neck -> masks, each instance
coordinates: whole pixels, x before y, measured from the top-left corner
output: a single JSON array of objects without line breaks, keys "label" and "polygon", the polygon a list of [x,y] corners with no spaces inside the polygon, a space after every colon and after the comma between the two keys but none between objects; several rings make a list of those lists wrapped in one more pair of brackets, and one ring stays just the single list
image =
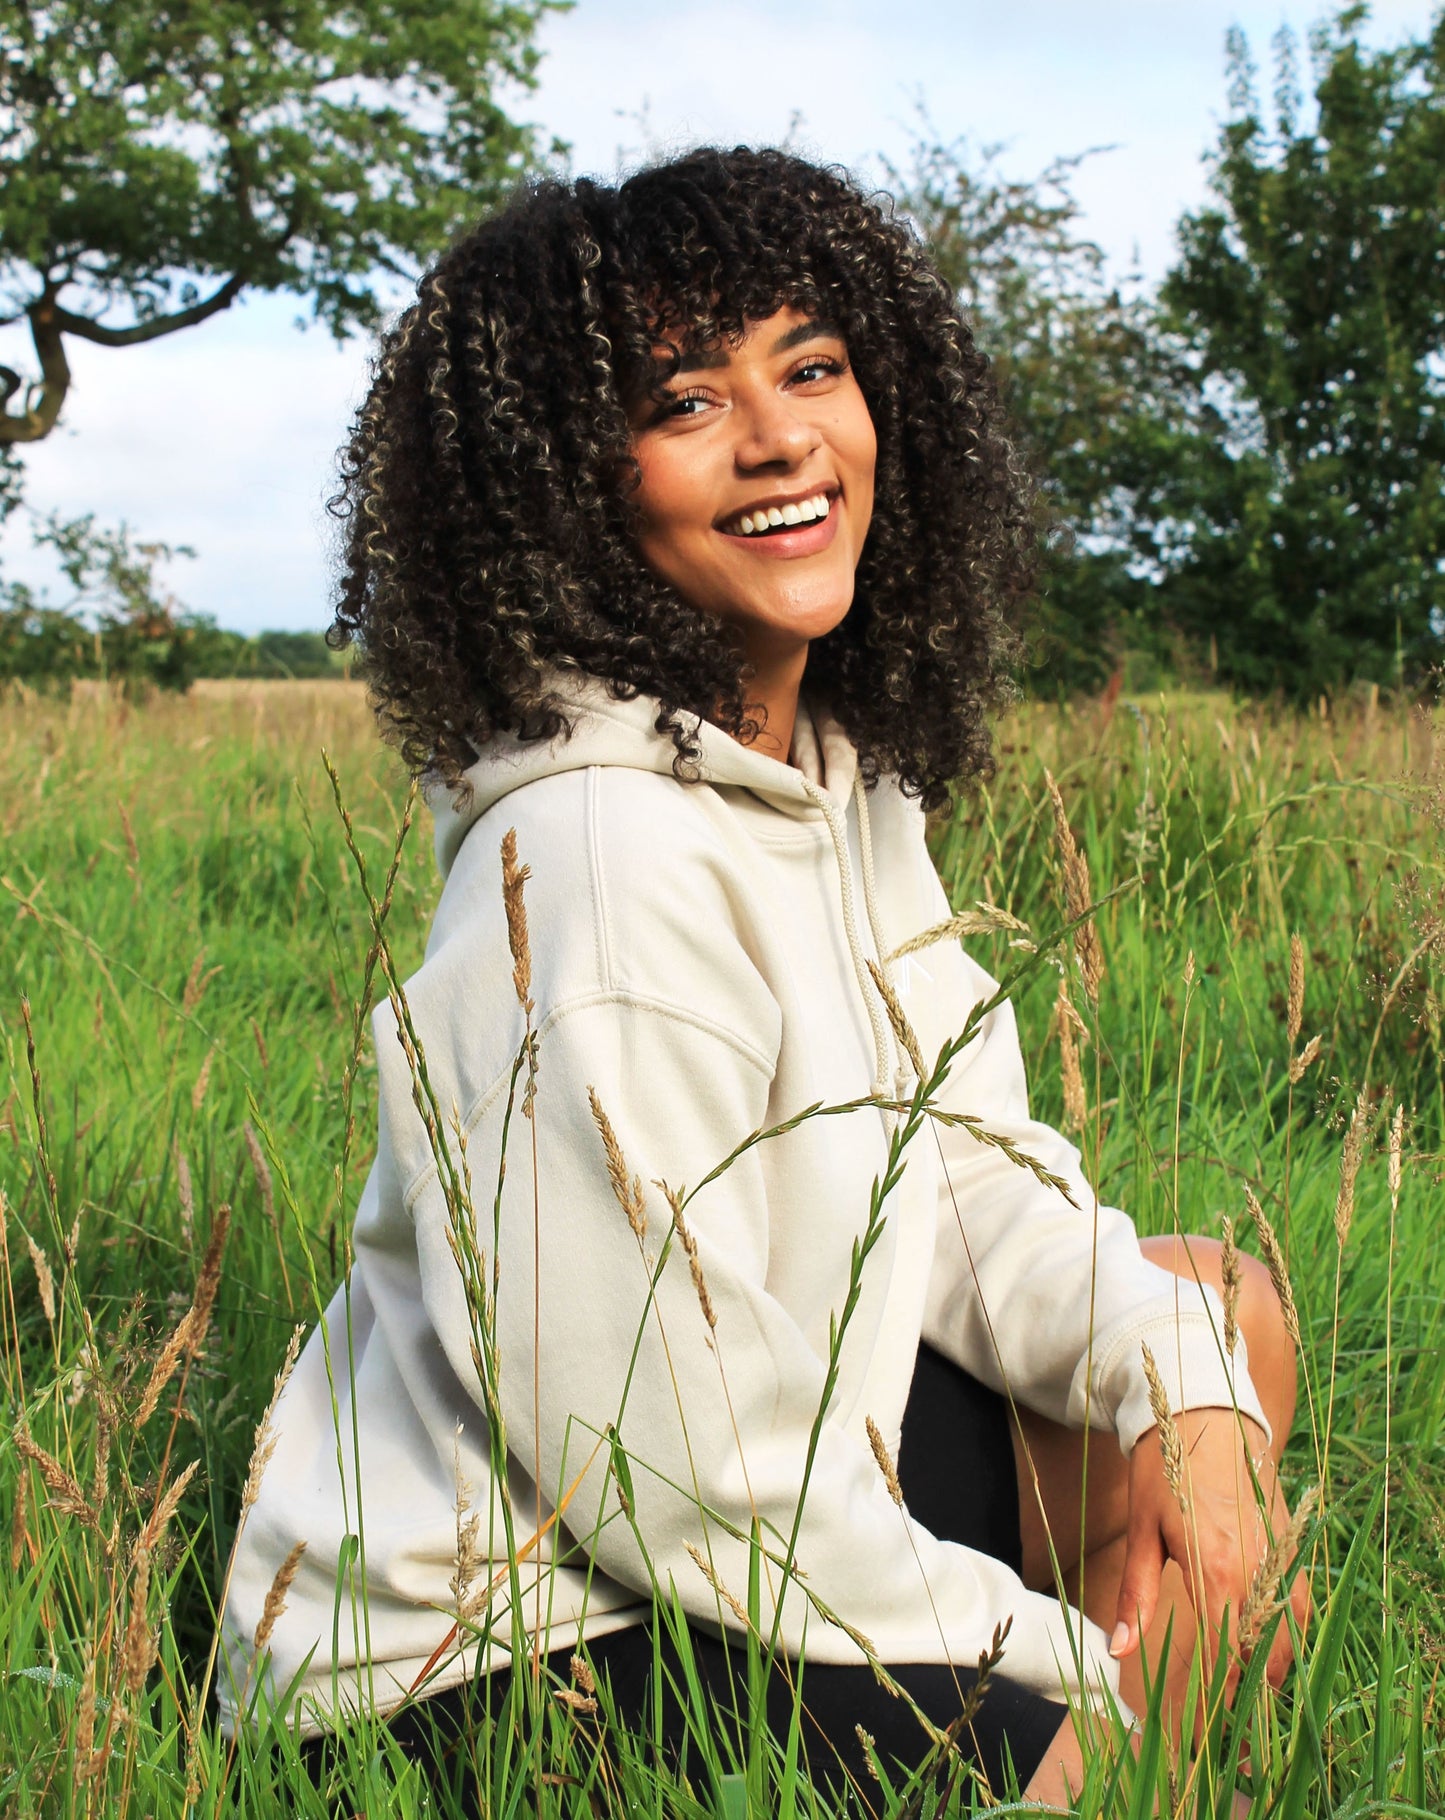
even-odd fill
[{"label": "neck", "polygon": [[763,710],[766,716],[762,731],[750,745],[751,749],[784,763],[788,763],[797,714],[800,689],[807,662],[808,645],[804,643],[787,651],[774,654],[748,653],[754,673],[747,686],[746,699],[749,711]]}]

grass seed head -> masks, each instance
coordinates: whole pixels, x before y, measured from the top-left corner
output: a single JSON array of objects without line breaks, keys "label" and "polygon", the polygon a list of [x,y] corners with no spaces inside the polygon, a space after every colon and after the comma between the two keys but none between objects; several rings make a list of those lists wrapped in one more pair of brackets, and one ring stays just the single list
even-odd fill
[{"label": "grass seed head", "polygon": [[1351,1227],[1355,1203],[1357,1179],[1363,1155],[1363,1148],[1370,1121],[1370,1107],[1366,1090],[1362,1088],[1356,1099],[1342,1147],[1334,1222],[1338,1246],[1343,1252]]},{"label": "grass seed head", "polygon": [[1248,1210],[1259,1237],[1261,1250],[1280,1304],[1287,1331],[1297,1349],[1301,1344],[1301,1331],[1293,1290],[1281,1245],[1274,1229],[1249,1185],[1245,1184],[1244,1193]]},{"label": "grass seed head", "polygon": [[1287,1035],[1291,1049],[1298,1038],[1302,1023],[1304,996],[1305,968],[1303,944],[1298,933],[1292,933],[1290,940],[1290,961],[1287,1010]]},{"label": "grass seed head", "polygon": [[131,1697],[139,1693],[158,1654],[156,1631],[149,1617],[149,1595],[151,1571],[151,1553],[143,1544],[136,1548],[129,1598],[129,1614],[121,1653],[120,1680],[122,1686]]},{"label": "grass seed head", "polygon": [[1065,1128],[1077,1132],[1084,1131],[1088,1121],[1088,1104],[1080,1053],[1081,1043],[1087,1039],[1087,1030],[1068,993],[1067,978],[1061,973],[1055,1013],[1058,1033],[1064,1102]]},{"label": "grass seed head", "polygon": [[27,1230],[22,1233],[32,1261],[35,1274],[39,1299],[48,1324],[53,1330],[56,1319],[56,1304],[53,1274],[46,1255]]},{"label": "grass seed head", "polygon": [[529,1015],[533,1007],[530,992],[532,966],[524,894],[525,883],[530,875],[530,866],[517,864],[516,830],[512,828],[505,833],[501,844],[504,906],[507,920],[509,946],[513,962],[513,984],[519,1004]]},{"label": "grass seed head", "polygon": [[1288,1077],[1291,1084],[1296,1086],[1319,1055],[1322,1043],[1321,1035],[1316,1034],[1309,1041],[1299,1055],[1290,1060],[1288,1071]]},{"label": "grass seed head", "polygon": [[199,1467],[199,1461],[192,1461],[179,1475],[157,1503],[141,1534],[141,1547],[148,1552],[154,1550],[174,1515],[182,1496]]},{"label": "grass seed head", "polygon": [[194,1199],[192,1178],[188,1163],[177,1142],[173,1152],[177,1183],[177,1189],[180,1206],[180,1226],[183,1241],[189,1249],[192,1242],[194,1223]]},{"label": "grass seed head", "polygon": [[709,1562],[691,1542],[684,1542],[685,1549],[716,1594],[728,1605],[745,1629],[751,1628],[748,1610],[724,1584]]},{"label": "grass seed head", "polygon": [[293,1583],[308,1545],[304,1539],[294,1544],[280,1565],[268,1590],[253,1640],[254,1651],[259,1656],[268,1646],[277,1622],[286,1609],[287,1595]]},{"label": "grass seed head", "polygon": [[1189,1505],[1184,1486],[1184,1459],[1182,1445],[1177,1426],[1154,1356],[1146,1342],[1141,1347],[1151,1409],[1158,1427],[1165,1478],[1182,1511],[1188,1511]]},{"label": "grass seed head", "polygon": [[891,1498],[899,1509],[903,1508],[904,1500],[895,1464],[886,1446],[881,1432],[871,1416],[865,1416],[865,1425],[873,1455],[886,1484]]},{"label": "grass seed head", "polygon": [[101,1528],[99,1517],[78,1482],[61,1463],[37,1444],[26,1429],[16,1430],[14,1438],[17,1453],[36,1465],[51,1496],[49,1501],[52,1507],[76,1518],[98,1533]]},{"label": "grass seed head", "polygon": [[591,1696],[595,1695],[596,1689],[595,1677],[589,1663],[579,1654],[574,1653],[571,1657],[569,1666],[571,1677],[584,1695]]},{"label": "grass seed head", "polygon": [[1242,1284],[1242,1272],[1233,1221],[1227,1213],[1222,1216],[1221,1279],[1223,1288],[1224,1340],[1227,1355],[1232,1358],[1236,1349],[1238,1337],[1238,1307]]},{"label": "grass seed head", "polygon": [[293,1330],[280,1366],[274,1379],[272,1395],[257,1427],[251,1458],[241,1500],[241,1518],[254,1505],[259,1496],[262,1478],[275,1448],[277,1439],[273,1424],[274,1413],[298,1357],[304,1329],[299,1323]]},{"label": "grass seed head", "polygon": [[890,980],[880,967],[869,957],[865,957],[868,969],[883,1002],[896,1039],[908,1057],[919,1081],[927,1079],[928,1073],[919,1042],[908,1020]]},{"label": "grass seed head", "polygon": [[1397,1104],[1389,1128],[1387,1174],[1392,1214],[1398,1213],[1398,1202],[1402,1179],[1403,1143],[1405,1116],[1405,1108],[1403,1102]]},{"label": "grass seed head", "polygon": [[1053,808],[1057,842],[1062,862],[1067,914],[1071,922],[1083,917],[1073,932],[1074,951],[1089,1001],[1097,1009],[1100,986],[1104,970],[1097,931],[1090,915],[1092,895],[1088,863],[1073,834],[1059,789],[1048,769],[1043,775]]},{"label": "grass seed head", "polygon": [[647,1226],[645,1203],[640,1175],[629,1176],[624,1155],[611,1123],[594,1089],[589,1085],[588,1096],[593,1118],[602,1140],[607,1167],[614,1194],[626,1217],[630,1228],[640,1244],[645,1241]]},{"label": "grass seed head", "polygon": [[191,1102],[193,1113],[199,1112],[204,1101],[208,1088],[212,1065],[217,1045],[213,1042],[203,1061],[192,1091]]},{"label": "grass seed head", "polygon": [[251,1123],[247,1121],[243,1126],[242,1133],[265,1216],[270,1224],[275,1225],[276,1221],[273,1179],[259,1139]]},{"label": "grass seed head", "polygon": [[1264,1629],[1273,1615],[1284,1606],[1281,1590],[1284,1575],[1297,1556],[1300,1539],[1318,1500],[1319,1489],[1316,1485],[1305,1493],[1283,1532],[1271,1542],[1252,1579],[1241,1607],[1238,1635],[1240,1654],[1247,1658],[1258,1644]]}]

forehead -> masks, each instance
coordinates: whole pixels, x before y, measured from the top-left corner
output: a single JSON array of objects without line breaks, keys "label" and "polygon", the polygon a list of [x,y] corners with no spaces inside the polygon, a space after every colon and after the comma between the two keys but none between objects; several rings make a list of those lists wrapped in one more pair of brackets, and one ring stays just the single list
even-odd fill
[{"label": "forehead", "polygon": [[654,359],[678,373],[729,366],[735,354],[756,352],[769,359],[819,337],[839,335],[838,327],[821,314],[786,305],[764,318],[745,319],[741,333],[700,332],[681,329],[655,330]]}]

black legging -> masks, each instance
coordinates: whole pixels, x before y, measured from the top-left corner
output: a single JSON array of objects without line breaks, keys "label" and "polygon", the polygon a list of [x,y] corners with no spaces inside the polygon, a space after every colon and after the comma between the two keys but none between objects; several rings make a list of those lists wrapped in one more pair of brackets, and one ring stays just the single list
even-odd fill
[{"label": "black legging", "polygon": [[[935,1535],[991,1554],[1018,1570],[1021,1565],[1017,1483],[1005,1401],[925,1345],[918,1355],[902,1429],[898,1475],[907,1509]],[[803,1741],[815,1780],[837,1782],[843,1771],[860,1780],[868,1773],[858,1727],[873,1738],[880,1762],[917,1767],[931,1746],[908,1705],[882,1688],[869,1667],[805,1662],[802,1671]],[[970,1725],[957,1739],[959,1751],[1002,1793],[1010,1760],[1020,1789],[1026,1785],[1066,1717],[1068,1709],[995,1672]],[[454,1688],[427,1698],[393,1717],[388,1727],[407,1753],[452,1783],[455,1757],[484,1710],[499,1711],[508,1678],[500,1673],[482,1685]],[[599,1680],[608,1680],[616,1718],[636,1732],[651,1726],[653,1651],[651,1625],[639,1625],[596,1639],[585,1648]],[[889,1672],[940,1730],[954,1721],[977,1676],[974,1670],[935,1663],[889,1664]],[[691,1650],[698,1678],[723,1714],[733,1712],[731,1688],[746,1694],[746,1645],[731,1632],[725,1640],[690,1625]],[[661,1727],[664,1745],[675,1756],[683,1748],[687,1722],[668,1679],[682,1680],[675,1649],[664,1632]],[[785,1739],[793,1714],[795,1670],[775,1665],[768,1677],[767,1722],[776,1737]],[[570,1647],[544,1657],[549,1674],[569,1683]],[[324,1739],[308,1749],[318,1765],[329,1755]]]}]

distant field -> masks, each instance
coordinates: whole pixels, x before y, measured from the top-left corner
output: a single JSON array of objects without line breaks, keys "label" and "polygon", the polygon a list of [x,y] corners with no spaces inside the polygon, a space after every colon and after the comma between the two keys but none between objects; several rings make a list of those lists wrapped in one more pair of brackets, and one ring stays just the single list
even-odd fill
[{"label": "distant field", "polygon": [[[364,1040],[353,1082],[347,1068],[371,929],[319,754],[332,757],[372,876],[385,872],[407,788],[396,759],[377,742],[359,684],[215,681],[138,707],[93,687],[66,701],[0,699],[0,1161],[7,1283],[0,1297],[5,1423],[29,1441],[0,1450],[7,1541],[0,1543],[0,1814],[326,1813],[321,1797],[275,1756],[227,1747],[199,1720],[213,1620],[254,1431],[293,1323],[310,1321],[342,1271],[354,1202],[374,1146],[373,1063]],[[1252,1815],[1431,1814],[1444,1809],[1445,1247],[1439,1240],[1445,1120],[1445,716],[1368,699],[1299,718],[1204,695],[1024,711],[1002,726],[999,775],[933,828],[935,857],[956,908],[990,899],[1046,936],[1065,916],[1044,767],[1056,777],[1093,878],[1104,981],[1082,1052],[1083,1143],[1105,1194],[1149,1231],[1217,1231],[1227,1211],[1250,1246],[1246,1184],[1285,1239],[1305,1345],[1305,1387],[1288,1466],[1292,1491],[1322,1485],[1324,1522],[1309,1556],[1316,1604],[1303,1680],[1257,1698],[1176,1781],[1182,1815],[1224,1814],[1230,1736],[1253,1738]],[[731,1798],[671,1793],[624,1752],[608,1782],[579,1729],[568,1782],[539,1788],[544,1812],[723,1812]],[[1057,1123],[1067,1118],[1054,1010],[1058,974],[1045,968],[1017,997],[1036,1109]],[[398,877],[388,935],[402,976],[417,965],[438,889],[421,805]],[[221,1206],[232,1210],[204,1341],[145,1406],[162,1346],[191,1302]],[[387,1763],[360,1749],[346,1766],[353,1808],[420,1814],[414,1787],[391,1793]],[[1362,1166],[1348,1220],[1336,1222],[1342,1136],[1361,1093]],[[813,1811],[760,1757],[745,1791],[759,1812]],[[1303,1024],[1289,1040],[1290,937],[1300,935],[1304,962]],[[992,934],[969,945],[998,974],[1022,954]],[[173,1514],[145,1541],[145,1525],[192,1462]],[[1147,1811],[1121,1787],[1092,1811]],[[1318,1053],[1293,1083],[1289,1064],[1318,1036]]]}]

